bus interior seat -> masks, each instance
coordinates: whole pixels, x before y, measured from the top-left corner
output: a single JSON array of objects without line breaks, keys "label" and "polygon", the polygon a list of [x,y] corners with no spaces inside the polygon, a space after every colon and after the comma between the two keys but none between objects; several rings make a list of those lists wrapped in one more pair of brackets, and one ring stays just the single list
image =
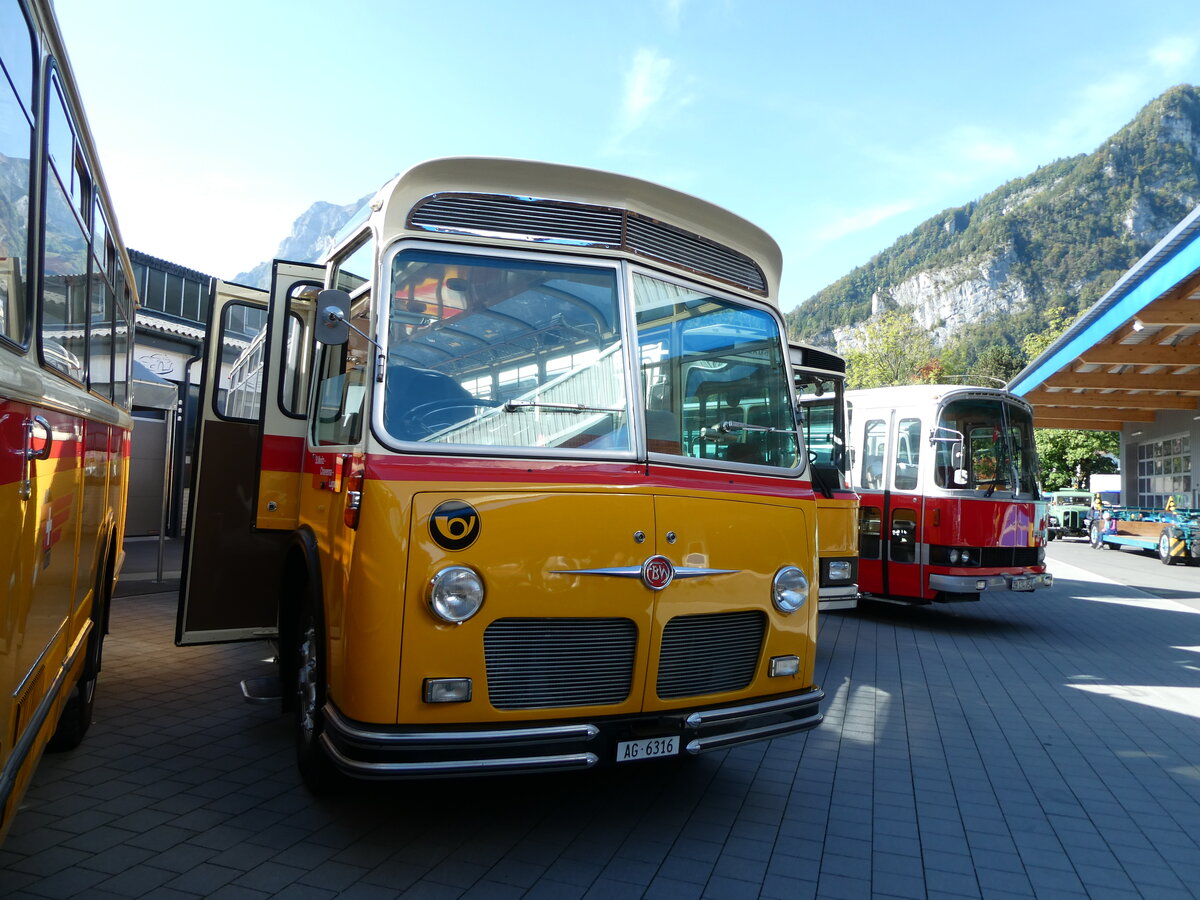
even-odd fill
[{"label": "bus interior seat", "polygon": [[863,475],[863,487],[869,489],[877,489],[881,487],[882,481],[882,457],[869,457],[864,460]]}]

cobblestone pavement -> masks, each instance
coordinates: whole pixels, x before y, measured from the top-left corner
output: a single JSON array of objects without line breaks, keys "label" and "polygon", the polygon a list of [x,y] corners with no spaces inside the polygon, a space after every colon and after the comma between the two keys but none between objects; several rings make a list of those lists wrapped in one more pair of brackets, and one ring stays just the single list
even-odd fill
[{"label": "cobblestone pavement", "polygon": [[45,757],[0,856],[0,895],[20,897],[639,897],[906,897],[1188,897],[1200,890],[1200,608],[1199,570],[1179,570],[1178,602],[1101,580],[1066,563],[1056,563],[1054,589],[945,607],[916,609],[878,605],[822,618],[817,676],[828,694],[825,724],[812,732],[681,762],[650,762],[598,773],[354,787],[335,799],[315,800],[303,790],[293,769],[288,725],[273,706],[243,703],[237,682],[270,672],[265,645],[175,648],[173,593],[134,593],[116,601],[93,728],[78,751]]}]

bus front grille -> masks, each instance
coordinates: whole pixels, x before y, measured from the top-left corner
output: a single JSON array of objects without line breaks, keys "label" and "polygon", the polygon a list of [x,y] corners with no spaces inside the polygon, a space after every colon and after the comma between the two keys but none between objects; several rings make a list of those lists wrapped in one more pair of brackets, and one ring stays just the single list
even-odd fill
[{"label": "bus front grille", "polygon": [[496,709],[533,709],[617,704],[626,700],[630,694],[637,643],[637,628],[633,621],[623,618],[508,618],[496,620],[485,631],[484,644],[490,703]]},{"label": "bus front grille", "polygon": [[664,628],[657,683],[657,695],[663,699],[689,697],[744,689],[752,682],[761,653],[767,616],[760,610],[727,613],[681,616],[670,620]]},{"label": "bus front grille", "polygon": [[990,548],[982,548],[980,565],[984,567],[998,568],[1011,567],[1026,567],[1039,565],[1042,561],[1037,547],[994,547]]}]

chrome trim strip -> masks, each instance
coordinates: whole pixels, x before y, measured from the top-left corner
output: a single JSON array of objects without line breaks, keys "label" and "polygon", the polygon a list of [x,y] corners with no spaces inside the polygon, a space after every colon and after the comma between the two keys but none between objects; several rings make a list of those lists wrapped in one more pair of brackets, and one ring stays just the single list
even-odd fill
[{"label": "chrome trim strip", "polygon": [[323,747],[338,767],[361,776],[449,776],[476,773],[498,773],[509,771],[586,769],[596,765],[598,758],[596,754],[585,753],[536,757],[517,757],[505,759],[490,759],[435,761],[408,763],[395,762],[371,763],[350,759],[338,751],[327,734],[322,734],[321,739]]},{"label": "chrome trim strip", "polygon": [[[642,566],[635,567],[619,567],[572,570],[551,570],[551,574],[596,575],[627,578],[642,578]],[[742,570],[736,570],[690,567],[680,567],[674,569],[674,578],[691,578],[723,574],[738,574]]]},{"label": "chrome trim strip", "polygon": [[587,723],[544,727],[506,729],[501,730],[395,733],[365,729],[354,726],[331,704],[327,703],[323,710],[327,724],[349,740],[382,744],[409,744],[413,743],[466,744],[481,742],[489,745],[534,740],[570,740],[589,741],[597,737],[601,731],[597,726]]},{"label": "chrome trim strip", "polygon": [[690,714],[684,722],[688,728],[700,728],[706,725],[723,721],[783,711],[820,702],[825,696],[823,690],[817,688],[802,694],[762,702],[695,712]]},{"label": "chrome trim strip", "polygon": [[860,597],[856,596],[843,599],[829,600],[823,599],[819,600],[818,611],[833,611],[857,608]]},{"label": "chrome trim strip", "polygon": [[859,587],[856,583],[842,586],[819,586],[818,596],[821,601],[828,599],[851,598],[857,597],[859,591]]},{"label": "chrome trim strip", "polygon": [[823,714],[818,712],[810,716],[800,719],[733,732],[725,733],[711,737],[694,739],[688,743],[685,749],[690,754],[695,755],[730,745],[789,733],[813,728],[823,720]]}]

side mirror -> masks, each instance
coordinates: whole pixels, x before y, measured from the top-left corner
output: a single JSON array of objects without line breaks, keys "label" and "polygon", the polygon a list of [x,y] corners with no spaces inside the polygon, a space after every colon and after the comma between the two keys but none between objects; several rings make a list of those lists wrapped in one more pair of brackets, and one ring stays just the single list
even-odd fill
[{"label": "side mirror", "polygon": [[315,332],[316,339],[320,344],[333,345],[346,344],[349,336],[349,322],[350,298],[346,291],[330,289],[321,291],[317,297],[317,318]]},{"label": "side mirror", "polygon": [[953,475],[954,483],[957,485],[966,485],[968,482],[968,472],[964,469],[955,469]]}]

